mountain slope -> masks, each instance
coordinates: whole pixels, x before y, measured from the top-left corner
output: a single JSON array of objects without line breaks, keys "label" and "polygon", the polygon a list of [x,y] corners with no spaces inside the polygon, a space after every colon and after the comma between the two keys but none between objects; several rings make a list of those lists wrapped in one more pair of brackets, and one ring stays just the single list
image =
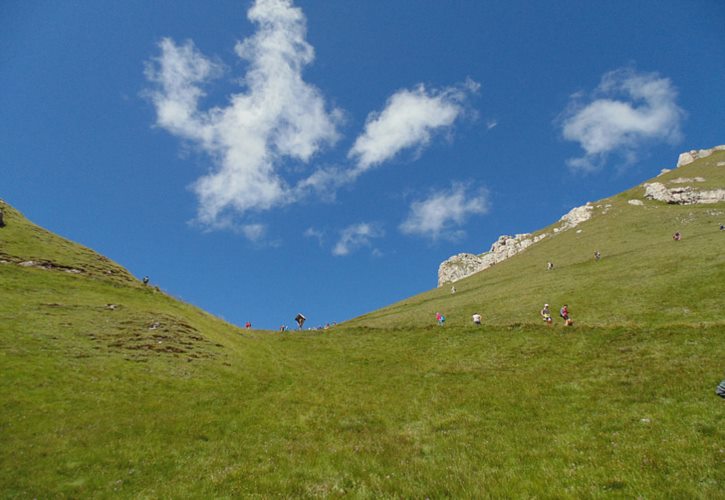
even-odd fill
[{"label": "mountain slope", "polygon": [[[429,291],[353,320],[350,324],[381,327],[420,326],[430,324],[437,311],[442,311],[453,325],[466,325],[474,312],[481,312],[487,325],[505,325],[539,322],[539,309],[546,302],[557,308],[567,302],[576,321],[592,326],[689,324],[724,325],[725,233],[718,228],[725,222],[725,203],[685,205],[675,205],[645,198],[645,189],[642,185],[592,204],[592,218],[567,231],[553,232],[562,225],[557,223],[533,234],[549,233],[547,237],[518,254],[494,266],[455,283],[457,293],[452,295],[448,286]],[[719,151],[708,157],[666,173],[650,181],[663,183],[669,187],[691,185],[696,189],[725,189],[725,151]],[[682,184],[681,179],[703,178],[704,181]],[[602,259],[598,262],[592,257],[595,250],[601,251]],[[682,235],[681,241],[673,241],[672,236],[678,230]],[[554,270],[547,271],[548,261],[554,262]]]},{"label": "mountain slope", "polygon": [[[187,304],[182,303],[168,296],[155,287],[143,285],[124,268],[89,249],[53,234],[31,223],[10,205],[0,202],[6,227],[0,228],[0,279],[5,295],[0,307],[13,326],[25,330],[42,318],[44,326],[42,334],[65,340],[72,338],[81,344],[91,341],[94,350],[117,351],[134,358],[143,358],[146,352],[163,352],[192,359],[209,356],[219,350],[219,342],[236,332],[235,328]],[[3,337],[4,341],[21,340]]]},{"label": "mountain slope", "polygon": [[[0,493],[3,498],[90,497],[312,497],[349,496],[365,498],[453,497],[458,498],[597,497],[601,496],[719,498],[723,490],[722,454],[724,405],[712,392],[721,378],[725,338],[722,320],[722,234],[709,227],[724,207],[673,207],[646,201],[641,208],[626,203],[630,196],[641,197],[641,187],[606,201],[590,221],[542,242],[482,273],[457,283],[458,293],[437,289],[326,331],[276,333],[243,331],[143,284],[110,260],[35,226],[3,202],[6,226],[0,229]],[[578,324],[572,329],[539,325],[537,315],[542,296],[569,301]],[[446,328],[433,327],[432,312],[440,307],[450,318]],[[482,306],[486,324],[478,329],[468,322],[471,311]],[[590,257],[595,243],[605,257],[595,264]],[[545,260],[555,260],[555,271],[544,271]],[[676,229],[684,234],[677,244],[669,238]]]}]

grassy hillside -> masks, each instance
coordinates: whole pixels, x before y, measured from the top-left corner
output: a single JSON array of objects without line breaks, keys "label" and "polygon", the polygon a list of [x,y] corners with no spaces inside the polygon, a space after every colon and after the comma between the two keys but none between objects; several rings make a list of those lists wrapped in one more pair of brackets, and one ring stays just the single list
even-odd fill
[{"label": "grassy hillside", "polygon": [[[640,208],[626,203],[643,195],[641,187],[603,201],[590,221],[542,242],[510,260],[458,283],[454,297],[447,288],[425,293],[324,332],[245,332],[138,282],[125,269],[87,249],[40,229],[4,203],[6,225],[0,232],[0,497],[338,497],[627,497],[725,498],[725,402],[713,394],[723,376],[725,344],[723,309],[723,205],[676,207],[648,201]],[[573,329],[540,326],[537,314],[542,302],[569,302],[577,324]],[[721,173],[702,160],[686,168],[710,181]],[[432,325],[435,310],[445,311],[450,322],[444,329]],[[485,325],[477,328],[468,323],[474,309],[484,314]],[[600,263],[590,258],[596,247],[604,254]],[[670,240],[675,229],[684,233],[680,243]],[[685,168],[657,179],[684,176]],[[556,263],[554,272],[544,270],[547,259]]]},{"label": "grassy hillside", "polygon": [[[446,314],[448,322],[455,325],[466,325],[475,311],[481,313],[487,326],[539,323],[539,311],[546,302],[557,309],[566,302],[574,319],[589,326],[680,325],[699,325],[724,326],[725,232],[719,230],[720,224],[725,224],[725,204],[678,206],[644,199],[644,188],[639,186],[618,195],[595,202],[591,219],[572,229],[551,235],[558,223],[536,233],[548,232],[550,236],[510,259],[456,283],[457,294],[451,295],[447,286],[429,291],[358,318],[352,324],[379,327],[429,325],[438,310]],[[706,182],[690,184],[700,189],[725,188],[725,168],[716,164],[725,161],[725,152],[718,152],[709,157],[672,171],[652,180],[672,188],[672,179],[702,176]],[[672,241],[672,234],[679,230],[683,236],[682,241]],[[592,256],[595,250],[601,251],[602,259],[597,263]],[[548,260],[556,264],[553,272],[545,270]],[[630,205],[628,200],[643,200],[644,206]]]}]

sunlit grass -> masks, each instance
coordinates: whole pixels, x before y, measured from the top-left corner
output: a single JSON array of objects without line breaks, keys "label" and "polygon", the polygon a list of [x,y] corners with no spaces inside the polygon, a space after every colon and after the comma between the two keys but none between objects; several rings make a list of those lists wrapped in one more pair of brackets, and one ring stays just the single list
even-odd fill
[{"label": "sunlit grass", "polygon": [[[670,207],[650,201],[640,208],[626,204],[636,189],[611,199],[608,213],[532,248],[513,259],[459,283],[454,297],[446,288],[425,293],[327,331],[275,333],[243,331],[136,281],[113,263],[29,224],[16,211],[6,210],[8,226],[0,230],[5,263],[0,266],[0,493],[6,498],[89,497],[390,497],[721,498],[725,479],[725,403],[713,393],[724,371],[725,331],[723,314],[723,233],[712,229],[724,207]],[[576,322],[573,328],[541,326],[537,311],[545,300],[555,306],[567,301]],[[85,270],[80,274],[17,265],[31,257]],[[434,325],[435,310],[447,313],[447,326]],[[483,313],[484,326],[471,325],[470,314]],[[686,237],[675,244],[668,236],[678,228]],[[603,252],[602,262],[589,258],[595,247]],[[558,263],[554,272],[544,270],[547,259]]]}]

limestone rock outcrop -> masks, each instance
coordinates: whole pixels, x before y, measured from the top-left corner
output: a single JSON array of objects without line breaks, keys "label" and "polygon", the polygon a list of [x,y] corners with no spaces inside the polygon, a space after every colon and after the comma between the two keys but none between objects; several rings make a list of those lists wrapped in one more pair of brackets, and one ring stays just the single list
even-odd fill
[{"label": "limestone rock outcrop", "polygon": [[706,204],[717,203],[725,201],[725,189],[703,190],[697,190],[690,186],[680,186],[671,188],[667,188],[664,184],[657,182],[644,184],[646,198],[661,201],[670,204],[679,204],[683,205],[696,204]]},{"label": "limestone rock outcrop", "polygon": [[680,154],[678,160],[677,167],[689,164],[693,162],[698,159],[704,158],[710,156],[713,152],[718,151],[725,151],[725,145],[721,145],[710,149],[697,150],[693,150]]},{"label": "limestone rock outcrop", "polygon": [[591,218],[593,206],[589,202],[587,204],[573,209],[565,215],[561,217],[562,226],[558,229],[561,231],[575,227],[581,223],[586,221]]},{"label": "limestone rock outcrop", "polygon": [[492,245],[490,251],[479,255],[464,253],[455,255],[440,264],[438,272],[438,286],[459,280],[477,272],[484,270],[517,254],[546,237],[546,233],[535,236],[527,233],[513,236],[507,235],[502,235]]}]

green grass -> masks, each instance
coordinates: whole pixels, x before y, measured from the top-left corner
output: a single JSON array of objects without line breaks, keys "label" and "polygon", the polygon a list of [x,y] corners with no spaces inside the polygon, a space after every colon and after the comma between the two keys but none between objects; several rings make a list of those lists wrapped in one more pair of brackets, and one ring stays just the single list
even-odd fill
[{"label": "green grass", "polygon": [[[723,310],[723,284],[725,280],[725,232],[719,231],[719,224],[725,224],[724,204],[675,206],[656,201],[644,200],[644,206],[629,205],[628,200],[644,198],[644,188],[637,187],[613,197],[595,202],[592,218],[573,229],[553,235],[555,224],[537,233],[548,232],[549,236],[515,257],[456,283],[457,294],[451,295],[448,285],[432,290],[355,319],[350,323],[380,327],[429,325],[438,310],[445,314],[448,322],[457,325],[467,324],[475,312],[481,313],[489,326],[539,323],[539,311],[546,302],[556,310],[567,302],[574,320],[588,325],[608,327],[631,325],[725,325]],[[702,176],[725,187],[725,167],[715,167],[717,162],[725,161],[725,151],[665,174],[662,178]],[[674,231],[680,231],[684,238],[677,243],[672,240]],[[595,250],[600,250],[603,259],[596,263],[592,255]],[[546,272],[547,261],[555,262],[555,270]]]},{"label": "green grass", "polygon": [[[641,187],[601,202],[593,220],[544,241],[510,260],[460,282],[453,297],[444,286],[323,332],[248,332],[141,284],[116,264],[35,226],[5,205],[7,227],[0,229],[0,290],[0,498],[93,497],[361,497],[725,498],[725,402],[713,394],[724,370],[723,236],[717,229],[724,206],[673,207],[650,201],[638,208],[627,204]],[[539,325],[538,310],[543,302],[568,302],[577,324],[572,328]],[[475,309],[484,314],[485,324],[478,328],[468,323]],[[448,314],[445,328],[432,325],[438,308]],[[46,263],[47,269],[17,265],[32,258]],[[589,258],[596,247],[605,257],[598,263]],[[669,238],[679,228],[685,239],[676,243]],[[554,260],[557,269],[546,273],[545,261]],[[682,168],[676,176],[694,176]]]}]

